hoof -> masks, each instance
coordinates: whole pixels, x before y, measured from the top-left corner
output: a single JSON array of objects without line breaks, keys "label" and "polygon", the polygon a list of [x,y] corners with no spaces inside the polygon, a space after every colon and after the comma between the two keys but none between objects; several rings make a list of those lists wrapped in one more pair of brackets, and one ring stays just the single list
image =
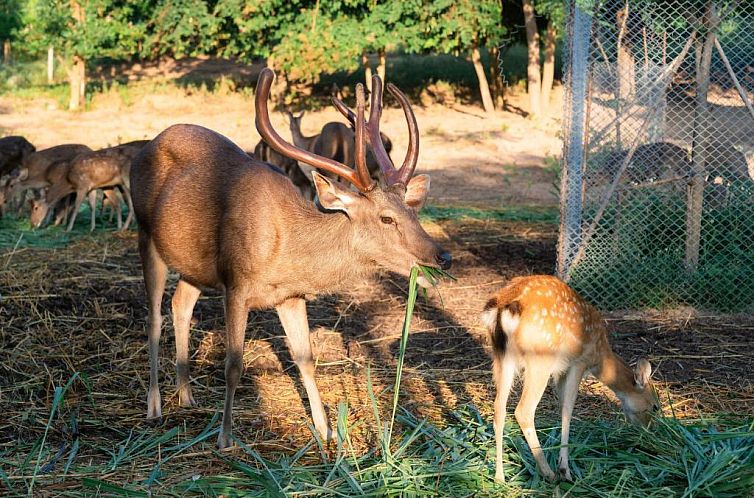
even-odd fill
[{"label": "hoof", "polygon": [[147,417],[146,421],[146,425],[154,427],[161,425],[163,421],[163,418],[161,415],[154,417]]},{"label": "hoof", "polygon": [[161,404],[161,397],[158,389],[154,389],[149,391],[147,402],[147,419],[153,419],[162,417]]},{"label": "hoof", "polygon": [[199,406],[193,397],[193,396],[190,390],[188,390],[179,392],[179,406],[185,408],[194,407]]},{"label": "hoof", "polygon": [[554,473],[550,468],[545,468],[547,469],[541,469],[541,472],[545,479],[551,482],[553,482],[557,479]]},{"label": "hoof", "polygon": [[231,448],[234,446],[233,442],[230,437],[230,434],[226,434],[221,431],[218,437],[217,444],[218,449],[223,450]]},{"label": "hoof", "polygon": [[571,480],[572,482],[572,477],[569,468],[565,467],[566,468],[560,467],[559,470],[559,475],[561,480],[570,482]]}]

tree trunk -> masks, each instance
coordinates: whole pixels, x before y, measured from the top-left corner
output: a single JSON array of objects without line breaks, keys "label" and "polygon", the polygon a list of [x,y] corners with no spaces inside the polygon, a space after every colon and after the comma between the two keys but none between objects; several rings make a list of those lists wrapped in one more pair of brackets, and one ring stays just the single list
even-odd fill
[{"label": "tree trunk", "polygon": [[47,67],[47,79],[48,85],[52,85],[54,82],[54,50],[53,46],[48,46]]},{"label": "tree trunk", "polygon": [[6,39],[3,43],[3,60],[6,64],[11,62],[11,44],[10,40]]},{"label": "tree trunk", "polygon": [[551,92],[553,86],[555,65],[556,34],[556,28],[553,21],[549,21],[547,28],[544,47],[544,60],[542,78],[542,83],[541,104],[544,108],[546,113],[549,109]]},{"label": "tree trunk", "polygon": [[367,53],[365,50],[362,54],[362,65],[364,66],[365,76],[365,84],[368,91],[371,92],[372,70],[369,62],[369,58]]},{"label": "tree trunk", "polygon": [[631,49],[622,43],[618,48],[618,56],[617,60],[618,70],[618,79],[619,91],[622,99],[629,101],[634,99],[636,75],[635,61]]},{"label": "tree trunk", "polygon": [[[78,110],[85,102],[86,73],[85,62],[82,56],[78,55],[73,55],[73,65],[69,73],[70,89],[70,95],[69,110]],[[85,21],[85,13],[84,9],[78,0],[70,0],[71,16],[75,19],[78,26],[82,25]]]},{"label": "tree trunk", "polygon": [[626,33],[627,20],[629,15],[627,2],[625,9],[620,10],[616,16],[618,32],[617,47],[617,81],[619,96],[619,100],[629,101],[633,100],[635,91],[636,71],[634,58],[631,45],[624,42],[624,37]]},{"label": "tree trunk", "polygon": [[381,80],[385,83],[386,69],[386,56],[385,49],[383,48],[378,51],[378,60],[377,73]]},{"label": "tree trunk", "polygon": [[69,110],[78,110],[85,102],[86,73],[85,62],[83,58],[79,56],[73,56],[73,66],[69,72],[70,90],[70,95]]},{"label": "tree trunk", "polygon": [[487,114],[491,114],[494,113],[494,106],[484,67],[481,61],[481,55],[478,47],[476,45],[472,47],[471,54],[471,59],[478,79],[481,97],[484,109]]},{"label": "tree trunk", "polygon": [[541,114],[541,99],[540,58],[540,46],[539,35],[537,29],[534,9],[531,0],[523,0],[523,9],[526,32],[528,55],[527,74],[528,78],[528,91],[530,103],[530,114],[536,117]]},{"label": "tree trunk", "polygon": [[282,70],[278,71],[275,68],[275,61],[273,57],[269,57],[266,62],[267,67],[275,71],[276,77],[271,87],[270,94],[271,100],[277,105],[284,102],[286,93],[288,88],[288,82],[286,73]]},{"label": "tree trunk", "polygon": [[489,69],[493,100],[495,108],[502,110],[504,109],[504,83],[501,72],[500,57],[500,53],[499,49],[495,44],[489,49],[490,59]]},{"label": "tree trunk", "polygon": [[696,75],[696,96],[693,131],[692,159],[693,177],[687,189],[685,263],[688,270],[693,271],[697,268],[699,261],[704,190],[707,157],[709,146],[709,111],[707,102],[710,79],[710,70],[712,54],[714,43],[714,31],[718,23],[714,10],[714,5],[710,2],[705,22],[706,26],[709,30],[703,43],[702,49],[696,52],[699,57],[697,63],[698,71]]}]

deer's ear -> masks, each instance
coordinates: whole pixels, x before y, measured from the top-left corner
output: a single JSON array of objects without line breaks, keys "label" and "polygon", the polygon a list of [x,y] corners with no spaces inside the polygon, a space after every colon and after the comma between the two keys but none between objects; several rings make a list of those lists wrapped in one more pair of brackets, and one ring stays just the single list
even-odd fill
[{"label": "deer's ear", "polygon": [[427,199],[430,185],[430,176],[426,174],[422,174],[412,177],[407,186],[405,196],[405,201],[408,206],[417,212],[423,207]]},{"label": "deer's ear", "polygon": [[356,200],[357,194],[339,185],[316,171],[312,171],[312,175],[319,205],[326,210],[344,211],[348,215],[348,210]]},{"label": "deer's ear", "polygon": [[634,372],[634,380],[637,387],[644,389],[650,380],[652,371],[652,368],[650,364],[646,359],[642,358],[637,363]]}]

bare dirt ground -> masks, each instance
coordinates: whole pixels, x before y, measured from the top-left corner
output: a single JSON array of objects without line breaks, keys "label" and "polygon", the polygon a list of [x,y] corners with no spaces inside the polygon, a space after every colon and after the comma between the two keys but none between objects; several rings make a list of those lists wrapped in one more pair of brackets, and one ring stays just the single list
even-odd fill
[{"label": "bare dirt ground", "polygon": [[[422,138],[418,171],[432,174],[431,202],[435,204],[461,204],[492,207],[509,204],[554,205],[557,201],[554,187],[555,173],[546,167],[545,158],[560,154],[559,125],[555,118],[537,124],[515,112],[501,112],[490,118],[485,118],[480,108],[458,104],[453,110],[438,105],[427,108],[414,106]],[[97,148],[137,139],[152,138],[173,123],[192,123],[202,125],[226,135],[245,150],[252,150],[259,139],[254,123],[253,96],[230,92],[207,92],[195,88],[157,85],[153,82],[137,83],[125,93],[114,90],[94,95],[88,111],[74,113],[59,108],[61,104],[51,99],[20,99],[0,96],[0,133],[23,135],[40,149],[63,143],[82,143]],[[384,111],[381,128],[394,142],[394,160],[400,164],[407,144],[406,123],[401,110],[391,98]],[[344,121],[339,113],[330,106],[321,110],[307,113],[303,122],[303,133],[313,135],[328,121]],[[191,65],[164,67],[163,77],[174,82],[199,69]],[[290,137],[286,116],[277,112],[272,115],[272,122],[284,137]],[[154,77],[154,69],[138,68],[128,74],[138,78]],[[559,116],[561,92],[556,88],[552,113]],[[518,109],[521,97],[513,95],[509,103],[511,109]],[[201,70],[210,73],[217,68],[203,66]]]}]

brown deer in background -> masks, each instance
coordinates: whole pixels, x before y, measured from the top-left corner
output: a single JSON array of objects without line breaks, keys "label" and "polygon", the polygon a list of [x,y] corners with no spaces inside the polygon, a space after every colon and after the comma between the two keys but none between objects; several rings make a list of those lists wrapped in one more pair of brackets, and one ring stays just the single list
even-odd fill
[{"label": "brown deer in background", "polygon": [[[434,242],[419,224],[417,214],[428,194],[429,176],[413,176],[419,149],[418,127],[406,96],[391,84],[388,91],[399,100],[409,124],[410,144],[402,167],[396,170],[379,140],[381,92],[373,92],[369,122],[365,124],[363,86],[358,87],[355,151],[356,169],[285,142],[271,126],[267,103],[274,72],[264,68],[259,77],[256,93],[256,126],[265,142],[285,156],[337,175],[357,188],[356,192],[314,171],[313,175],[320,207],[303,199],[287,177],[244,152],[221,134],[195,125],[175,125],[162,132],[135,159],[131,173],[134,209],[139,226],[139,245],[148,300],[148,335],[150,367],[147,418],[161,417],[161,399],[158,380],[161,302],[169,266],[181,274],[172,302],[176,347],[177,384],[180,406],[195,405],[189,382],[188,332],[193,309],[203,287],[221,290],[224,294],[227,335],[225,371],[226,389],[222,426],[218,441],[219,448],[231,446],[232,408],[243,365],[244,338],[249,310],[276,308],[307,393],[315,428],[326,439],[331,433],[316,383],[304,297],[348,288],[355,279],[375,272],[379,266],[407,276],[415,264],[449,268],[452,257]],[[365,160],[367,138],[374,147],[385,181],[379,184],[370,179]],[[375,76],[372,88],[381,88],[381,81]]]},{"label": "brown deer in background", "polygon": [[[319,134],[311,136],[304,136],[301,130],[301,122],[305,112],[302,112],[297,116],[286,110],[289,121],[289,127],[294,145],[299,148],[310,152],[318,156],[333,160],[353,168],[354,162],[355,137],[354,133],[347,125],[337,122],[328,122],[322,128]],[[300,168],[309,179],[314,168],[303,163]],[[338,179],[337,175],[324,171],[324,176],[333,179]]]},{"label": "brown deer in background", "polygon": [[25,138],[21,136],[9,136],[0,138],[0,179],[9,174],[15,169],[20,167],[27,156],[35,152],[36,148]]},{"label": "brown deer in background", "polygon": [[[330,122],[325,124],[318,135],[306,137],[301,133],[301,122],[305,112],[301,112],[298,117],[287,111],[291,133],[295,145],[322,157],[326,157],[354,168],[355,134],[355,114],[343,104],[337,97],[333,96],[333,101],[336,107],[351,123],[351,127],[339,122]],[[371,177],[376,180],[380,180],[380,168],[371,146],[367,144],[366,163]],[[389,157],[392,147],[392,142],[384,133],[380,132],[380,138],[385,151]],[[308,179],[311,174],[311,169],[305,166],[302,168]],[[324,175],[333,178],[337,178],[333,175]]]},{"label": "brown deer in background", "polygon": [[[44,223],[48,216],[50,208],[46,200],[49,190],[57,185],[63,184],[67,184],[67,175],[72,161],[62,160],[52,163],[45,172],[44,181],[53,187],[43,189],[43,195],[41,199],[30,199],[30,221],[33,227],[38,228]],[[66,222],[70,213],[73,202],[74,194],[69,194],[51,206],[55,209],[55,225]],[[96,206],[96,197],[93,201],[90,197],[90,205],[93,210]]]},{"label": "brown deer in background", "polygon": [[[46,214],[47,210],[72,193],[76,194],[72,212],[67,227],[67,232],[72,229],[81,204],[86,196],[90,195],[90,203],[96,206],[96,189],[101,189],[107,187],[115,187],[119,188],[128,206],[129,210],[125,223],[120,229],[127,230],[133,216],[133,210],[130,191],[129,178],[131,163],[136,154],[147,144],[148,140],[138,140],[103,149],[78,156],[71,162],[64,180],[58,182],[51,186],[44,201],[40,201],[37,207]],[[96,217],[95,209],[91,209],[91,230],[94,230]]]},{"label": "brown deer in background", "polygon": [[109,216],[108,221],[112,222],[114,216],[116,219],[117,229],[121,230],[123,223],[121,208],[121,197],[117,188],[107,188],[102,189],[103,195],[101,215],[104,218],[109,210]]},{"label": "brown deer in background", "polygon": [[255,147],[253,154],[248,152],[246,153],[264,162],[280,168],[288,176],[291,181],[298,189],[304,198],[310,200],[314,200],[315,193],[313,187],[311,178],[307,176],[296,161],[279,153],[262,140],[260,140]]},{"label": "brown deer in background", "polygon": [[653,412],[659,409],[657,396],[650,381],[651,367],[647,360],[640,358],[634,371],[611,350],[604,321],[598,311],[557,277],[540,275],[515,278],[488,301],[482,318],[491,335],[493,347],[493,371],[497,392],[494,405],[494,425],[496,449],[496,480],[503,481],[503,436],[508,396],[514,380],[520,369],[524,370],[523,392],[515,411],[515,416],[542,474],[549,479],[554,479],[555,475],[546,461],[537,436],[534,422],[535,410],[551,377],[561,404],[562,428],[560,453],[558,464],[560,476],[569,481],[571,477],[568,461],[568,443],[571,418],[581,379],[587,373],[591,373],[613,391],[620,400],[624,414],[633,423],[647,425]]},{"label": "brown deer in background", "polygon": [[20,173],[16,179],[11,182],[10,189],[8,197],[13,198],[17,195],[21,196],[19,204],[19,212],[24,207],[26,192],[29,189],[38,189],[49,187],[50,183],[47,179],[47,170],[53,163],[60,162],[70,162],[79,155],[92,151],[88,146],[81,144],[63,144],[39,151],[33,153],[27,156],[22,165]]}]

